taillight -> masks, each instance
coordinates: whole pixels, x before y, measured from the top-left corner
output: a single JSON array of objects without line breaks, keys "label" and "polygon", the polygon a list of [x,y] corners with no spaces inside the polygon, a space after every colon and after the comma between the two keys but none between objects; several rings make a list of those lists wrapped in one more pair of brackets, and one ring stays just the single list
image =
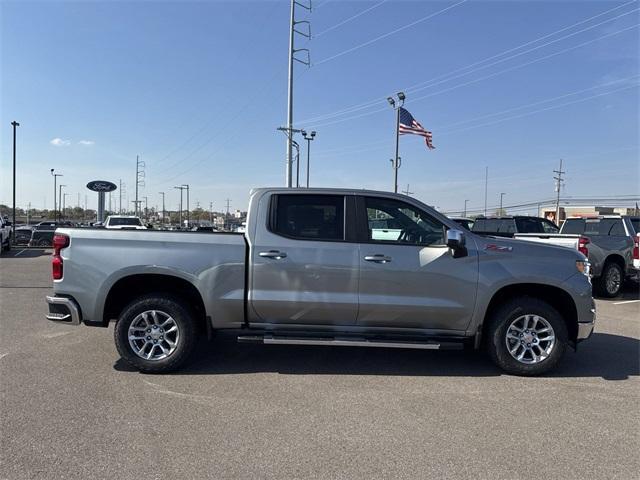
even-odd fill
[{"label": "taillight", "polygon": [[63,275],[63,262],[62,258],[60,254],[61,249],[69,246],[70,240],[68,236],[59,234],[55,234],[53,240],[53,245],[54,251],[52,259],[52,271],[53,279],[56,280],[62,279]]},{"label": "taillight", "polygon": [[640,260],[640,234],[637,234],[634,238],[633,258],[637,260]]},{"label": "taillight", "polygon": [[588,257],[588,248],[587,246],[590,242],[590,238],[581,236],[578,241],[578,251],[584,255]]}]

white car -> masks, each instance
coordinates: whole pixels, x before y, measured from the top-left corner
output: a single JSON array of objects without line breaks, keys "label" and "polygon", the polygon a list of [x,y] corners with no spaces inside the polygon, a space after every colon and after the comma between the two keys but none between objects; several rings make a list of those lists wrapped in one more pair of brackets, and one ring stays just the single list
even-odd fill
[{"label": "white car", "polygon": [[109,229],[128,229],[145,230],[147,229],[142,223],[139,217],[133,216],[119,216],[113,215],[108,217],[103,224],[104,228]]}]

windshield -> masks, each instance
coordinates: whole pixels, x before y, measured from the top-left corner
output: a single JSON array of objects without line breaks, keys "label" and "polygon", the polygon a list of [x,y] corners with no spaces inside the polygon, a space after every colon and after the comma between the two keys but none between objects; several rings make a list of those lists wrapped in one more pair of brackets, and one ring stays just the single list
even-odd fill
[{"label": "windshield", "polygon": [[109,226],[142,226],[140,219],[136,218],[130,218],[114,217],[116,218],[111,218],[109,221]]}]

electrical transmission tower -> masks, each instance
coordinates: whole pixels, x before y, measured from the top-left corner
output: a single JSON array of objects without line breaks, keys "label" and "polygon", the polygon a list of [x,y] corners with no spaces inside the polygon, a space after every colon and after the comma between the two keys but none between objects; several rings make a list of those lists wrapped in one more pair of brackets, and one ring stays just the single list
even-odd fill
[{"label": "electrical transmission tower", "polygon": [[135,195],[135,215],[138,216],[139,202],[139,187],[145,187],[145,163],[139,160],[139,156],[136,156],[136,172]]},{"label": "electrical transmission tower", "polygon": [[560,159],[560,166],[558,170],[553,171],[556,175],[552,178],[556,181],[555,188],[557,195],[556,200],[556,204],[555,221],[559,226],[560,217],[559,219],[560,208],[559,203],[560,205],[560,195],[561,189],[564,185],[564,181],[561,176],[567,172],[562,170],[563,161],[564,160]]},{"label": "electrical transmission tower", "polygon": [[[290,0],[291,4],[290,9],[289,44],[288,73],[288,92],[287,115],[287,122],[286,127],[281,127],[280,130],[284,131],[287,137],[286,156],[286,174],[285,178],[287,187],[292,188],[293,141],[293,137],[294,133],[299,133],[300,130],[295,131],[293,127],[293,74],[294,60],[310,67],[310,54],[309,49],[305,48],[295,49],[295,38],[296,34],[311,39],[311,25],[309,21],[305,20],[296,20],[296,6],[301,7],[311,12],[311,0],[306,4],[296,0]],[[306,59],[301,59],[296,56],[296,52],[306,52]],[[306,25],[306,32],[295,27],[299,25]]]},{"label": "electrical transmission tower", "polygon": [[408,196],[412,195],[415,192],[411,192],[409,189],[409,184],[407,184],[407,187],[405,191],[403,191],[401,192]]}]

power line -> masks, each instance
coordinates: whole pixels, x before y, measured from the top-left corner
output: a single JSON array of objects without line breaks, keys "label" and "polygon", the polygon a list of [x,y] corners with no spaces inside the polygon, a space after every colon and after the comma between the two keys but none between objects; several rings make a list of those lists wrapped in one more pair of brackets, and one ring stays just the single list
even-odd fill
[{"label": "power line", "polygon": [[521,118],[545,111],[551,110],[579,103],[593,99],[638,87],[640,84],[636,84],[629,86],[623,87],[607,92],[596,94],[572,101],[539,109],[529,112],[504,118],[489,122],[487,122],[477,125],[462,128],[440,133],[440,135],[447,135],[460,132],[492,125],[506,121]]},{"label": "power line", "polygon": [[383,0],[362,11],[357,14],[350,17],[322,31],[317,34],[313,35],[313,38],[317,38],[333,30],[338,28],[343,25],[359,17],[380,6],[389,0]]},{"label": "power line", "polygon": [[[636,24],[629,27],[609,33],[582,43],[539,58],[520,64],[472,80],[425,95],[411,98],[413,102],[422,100],[466,86],[497,76],[501,74],[515,70],[568,52],[577,49],[595,42],[627,31],[638,27],[640,24]],[[372,111],[328,122],[313,123],[310,127],[317,128],[340,123],[375,114],[387,110],[385,106]]]},{"label": "power line", "polygon": [[[482,64],[486,62],[528,46],[580,25],[635,2],[635,0],[607,10],[597,15],[593,16],[527,42],[476,62],[435,77],[429,80],[423,81],[403,89],[408,92],[419,91],[415,88],[434,82],[438,80]],[[380,103],[382,95],[374,99],[333,112],[306,119],[302,123],[311,123],[350,113],[370,107]],[[615,17],[605,22],[617,19],[620,17]],[[478,70],[474,70],[466,73],[466,75]],[[623,14],[622,16],[633,12],[633,11]],[[514,56],[503,59],[508,60]]]},{"label": "power line", "polygon": [[314,64],[315,65],[320,65],[337,58],[374,43],[390,36],[394,34],[414,26],[427,20],[439,15],[468,1],[469,0],[462,0],[456,3],[438,11],[428,15],[410,23],[386,33],[368,41],[350,48],[326,58]]}]

